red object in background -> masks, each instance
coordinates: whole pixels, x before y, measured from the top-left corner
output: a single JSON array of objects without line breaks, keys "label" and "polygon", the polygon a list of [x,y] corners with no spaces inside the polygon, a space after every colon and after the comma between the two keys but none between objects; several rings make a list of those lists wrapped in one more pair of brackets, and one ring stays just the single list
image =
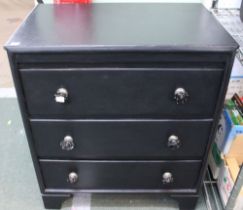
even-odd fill
[{"label": "red object in background", "polygon": [[54,0],[54,3],[59,4],[74,3],[84,4],[88,4],[92,2],[92,0]]}]

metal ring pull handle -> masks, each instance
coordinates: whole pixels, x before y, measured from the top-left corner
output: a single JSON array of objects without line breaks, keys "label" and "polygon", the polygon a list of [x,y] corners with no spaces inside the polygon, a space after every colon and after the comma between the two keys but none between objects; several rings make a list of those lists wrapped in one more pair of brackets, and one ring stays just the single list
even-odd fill
[{"label": "metal ring pull handle", "polygon": [[68,176],[68,182],[72,184],[76,183],[78,180],[78,174],[75,172],[70,172]]},{"label": "metal ring pull handle", "polygon": [[173,150],[178,149],[181,147],[181,141],[178,136],[174,135],[170,135],[168,139],[167,145],[169,148]]},{"label": "metal ring pull handle", "polygon": [[163,172],[162,179],[163,184],[168,184],[173,183],[174,180],[173,179],[172,173],[168,172],[165,172],[164,174]]},{"label": "metal ring pull handle", "polygon": [[73,136],[68,135],[66,136],[65,136],[63,140],[60,142],[60,146],[62,150],[64,150],[69,151],[74,149],[75,143],[74,145],[74,141],[72,137]]},{"label": "metal ring pull handle", "polygon": [[175,99],[177,104],[184,104],[188,101],[189,95],[187,91],[183,88],[182,87],[178,87],[174,92],[174,99]]},{"label": "metal ring pull handle", "polygon": [[66,103],[68,98],[68,93],[67,89],[63,88],[59,88],[56,92],[54,96],[55,96],[55,102],[58,103]]}]

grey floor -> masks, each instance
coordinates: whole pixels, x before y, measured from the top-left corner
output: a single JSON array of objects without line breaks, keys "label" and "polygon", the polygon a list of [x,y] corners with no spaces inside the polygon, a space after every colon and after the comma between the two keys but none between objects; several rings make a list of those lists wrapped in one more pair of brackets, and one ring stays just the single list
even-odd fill
[{"label": "grey floor", "polygon": [[[1,98],[0,101],[0,210],[44,210],[38,186],[27,143],[16,99],[12,98],[5,99]],[[91,204],[91,210],[139,210],[177,210],[178,208],[176,202],[160,195],[92,195]],[[206,206],[202,195],[198,203],[196,210],[206,210]],[[63,205],[62,209],[66,210],[71,209],[72,201],[68,200]]]}]

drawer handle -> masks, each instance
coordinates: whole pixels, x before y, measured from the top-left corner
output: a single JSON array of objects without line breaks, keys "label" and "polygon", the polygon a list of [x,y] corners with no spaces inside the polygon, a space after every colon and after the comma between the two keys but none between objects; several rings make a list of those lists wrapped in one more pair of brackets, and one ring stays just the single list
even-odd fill
[{"label": "drawer handle", "polygon": [[75,145],[73,140],[72,136],[68,135],[66,136],[65,136],[63,140],[60,142],[60,146],[62,150],[64,150],[68,151],[73,150]]},{"label": "drawer handle", "polygon": [[179,149],[181,145],[181,142],[178,136],[174,135],[170,135],[172,136],[169,136],[167,145],[170,149],[175,150],[175,149]]},{"label": "drawer handle", "polygon": [[78,174],[75,172],[71,172],[70,174],[69,172],[68,178],[68,182],[72,184],[76,183],[78,180]]},{"label": "drawer handle", "polygon": [[171,173],[169,172],[165,172],[164,174],[163,172],[162,179],[163,184],[168,184],[173,183],[173,177]]},{"label": "drawer handle", "polygon": [[188,101],[189,95],[188,93],[184,88],[181,87],[177,88],[174,92],[174,99],[175,99],[177,104],[184,104]]},{"label": "drawer handle", "polygon": [[68,97],[68,91],[64,88],[59,88],[56,92],[54,96],[55,96],[55,99],[56,103],[65,103],[67,101]]}]

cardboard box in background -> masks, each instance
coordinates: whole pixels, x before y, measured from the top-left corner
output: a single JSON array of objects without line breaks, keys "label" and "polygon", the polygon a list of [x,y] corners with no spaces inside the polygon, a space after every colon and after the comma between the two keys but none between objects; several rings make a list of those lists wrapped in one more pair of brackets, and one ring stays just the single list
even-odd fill
[{"label": "cardboard box in background", "polygon": [[232,120],[228,110],[226,109],[224,109],[223,113],[221,116],[221,118],[218,126],[216,135],[215,139],[215,143],[216,143],[218,148],[221,152],[223,155],[227,155],[229,153],[233,153],[235,152],[231,151],[240,146],[242,149],[243,147],[243,125],[235,125]]},{"label": "cardboard box in background", "polygon": [[[217,179],[217,184],[219,192],[223,204],[225,207],[229,198],[235,182],[237,178],[238,174],[240,170],[239,164],[243,164],[242,163],[238,163],[235,158],[230,158],[226,157],[225,160],[225,164],[222,165],[220,169],[219,176],[218,181]],[[242,210],[243,208],[243,189],[241,189],[241,191],[237,199],[233,210]]]},{"label": "cardboard box in background", "polygon": [[227,92],[226,97],[226,99],[230,99],[235,93],[238,93],[239,96],[243,96],[243,67],[241,63],[240,62],[237,57],[236,57],[234,62],[231,75]]},{"label": "cardboard box in background", "polygon": [[224,163],[222,157],[226,156],[230,158],[234,158],[238,161],[239,165],[243,160],[243,126],[241,125],[234,125],[234,124],[227,109],[225,109],[221,115],[221,116],[217,129],[215,137],[215,142],[210,153],[209,158],[209,165],[214,179],[218,179],[221,168],[221,167]]},{"label": "cardboard box in background", "polygon": [[[217,179],[217,184],[219,192],[222,202],[224,206],[226,205],[230,196],[238,175],[240,170],[240,166],[243,162],[243,125],[235,125],[232,120],[228,109],[224,109],[220,119],[215,138],[215,142],[212,149],[211,153],[209,157],[209,165],[212,172],[214,178]],[[237,198],[235,206],[233,210],[243,210],[243,188],[240,194]]]},{"label": "cardboard box in background", "polygon": [[224,206],[226,206],[228,199],[230,195],[232,188],[233,190],[234,183],[232,179],[227,166],[223,165],[222,166],[220,169],[219,175],[217,180],[217,184],[219,192],[223,205]]},{"label": "cardboard box in background", "polygon": [[212,150],[209,154],[208,163],[211,170],[212,175],[215,180],[218,178],[220,171],[220,169],[223,163],[223,159],[221,157],[221,153],[216,144],[217,143],[214,143],[212,149]]},{"label": "cardboard box in background", "polygon": [[237,162],[239,165],[243,163],[243,134],[238,134],[240,135],[236,135],[235,139],[234,139],[230,149],[228,153],[227,154],[227,158],[234,158]]}]

